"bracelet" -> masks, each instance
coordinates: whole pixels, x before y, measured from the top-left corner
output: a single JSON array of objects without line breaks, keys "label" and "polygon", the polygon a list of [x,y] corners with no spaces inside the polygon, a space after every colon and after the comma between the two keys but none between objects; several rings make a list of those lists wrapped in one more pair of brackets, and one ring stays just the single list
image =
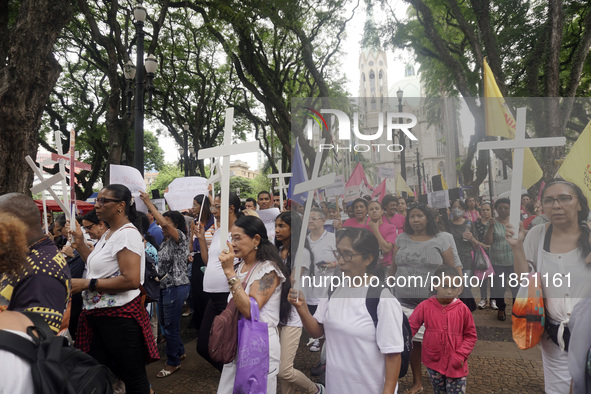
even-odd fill
[{"label": "bracelet", "polygon": [[93,292],[97,291],[96,290],[97,283],[98,279],[91,279],[89,285],[88,289]]},{"label": "bracelet", "polygon": [[231,287],[237,282],[240,280],[236,277],[238,276],[233,276],[233,277],[227,280],[228,285]]},{"label": "bracelet", "polygon": [[231,292],[232,294],[233,297],[234,295],[238,290],[242,288],[240,284],[239,286],[234,289],[233,288]]}]

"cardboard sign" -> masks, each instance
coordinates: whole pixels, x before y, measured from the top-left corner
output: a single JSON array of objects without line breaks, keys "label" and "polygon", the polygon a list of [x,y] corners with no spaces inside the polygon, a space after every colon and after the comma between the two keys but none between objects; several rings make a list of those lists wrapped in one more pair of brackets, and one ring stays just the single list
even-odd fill
[{"label": "cardboard sign", "polygon": [[395,172],[395,168],[392,167],[380,166],[378,168],[378,176],[381,178],[391,178],[391,179],[395,178],[396,173]]},{"label": "cardboard sign", "polygon": [[436,209],[441,209],[449,207],[450,202],[449,201],[449,195],[448,190],[443,190],[434,192],[428,194],[428,205]]},{"label": "cardboard sign", "polygon": [[135,201],[137,211],[147,213],[148,211],[147,207],[139,197],[139,191],[146,191],[146,186],[143,178],[139,171],[135,167],[110,164],[110,173],[109,184],[121,184],[127,187],[130,191]]},{"label": "cardboard sign", "polygon": [[192,176],[194,177],[175,178],[170,184],[168,188],[168,192],[164,194],[164,196],[171,210],[181,211],[182,210],[191,209],[193,205],[193,198],[200,194],[207,194],[207,178]]},{"label": "cardboard sign", "polygon": [[325,186],[325,193],[327,197],[341,196],[345,194],[345,184],[344,175],[340,175],[335,177],[335,181],[333,184]]}]

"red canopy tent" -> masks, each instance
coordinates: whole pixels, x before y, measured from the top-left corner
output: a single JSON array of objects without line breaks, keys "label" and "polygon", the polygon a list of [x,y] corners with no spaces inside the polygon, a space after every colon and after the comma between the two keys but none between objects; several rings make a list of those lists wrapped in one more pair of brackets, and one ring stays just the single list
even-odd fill
[{"label": "red canopy tent", "polygon": [[[76,203],[78,210],[83,214],[89,212],[94,209],[94,204],[79,200],[77,200]],[[47,210],[53,212],[61,212],[62,210],[60,206],[53,200],[46,200]],[[34,200],[39,209],[42,214],[43,211],[43,200]]]}]

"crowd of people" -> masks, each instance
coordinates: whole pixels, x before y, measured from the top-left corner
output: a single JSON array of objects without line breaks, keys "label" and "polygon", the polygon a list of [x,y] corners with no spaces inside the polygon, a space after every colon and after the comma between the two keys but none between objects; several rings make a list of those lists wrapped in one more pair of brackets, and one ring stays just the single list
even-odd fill
[{"label": "crowd of people", "polygon": [[[588,203],[580,188],[569,182],[558,180],[547,184],[536,202],[527,195],[522,196],[520,229],[512,228],[509,222],[510,199],[487,201],[475,197],[453,200],[448,208],[436,209],[403,197],[386,195],[379,199],[359,198],[349,202],[315,202],[307,223],[303,223],[302,207],[289,200],[281,208],[279,196],[265,191],[243,202],[231,192],[228,207],[222,207],[220,195],[202,194],[195,196],[191,210],[159,212],[145,192],[136,197],[146,205],[148,214],[140,213],[128,187],[112,184],[99,191],[94,210],[76,219],[72,226],[65,215],[49,216],[49,234],[44,233],[40,211],[30,197],[15,193],[0,195],[0,329],[24,336],[31,321],[19,311],[39,312],[56,335],[66,335],[76,346],[109,368],[118,381],[112,383],[130,393],[152,393],[151,378],[167,378],[179,370],[188,352],[196,352],[222,373],[217,393],[234,393],[236,380],[241,376],[238,357],[224,365],[210,354],[210,336],[215,319],[232,303],[244,319],[252,320],[253,302],[259,310],[258,320],[268,325],[265,392],[303,393],[396,393],[402,364],[408,361],[412,384],[405,393],[422,393],[422,364],[427,370],[434,392],[465,392],[469,384],[469,357],[478,339],[472,311],[490,307],[501,322],[508,319],[507,299],[514,299],[520,286],[510,279],[534,271],[544,275],[570,277],[569,286],[555,286],[551,280],[541,282],[546,302],[546,332],[541,344],[546,393],[585,392],[591,389],[587,360],[591,346],[589,302],[591,276],[590,217]],[[33,392],[28,363],[0,348],[0,363],[7,376],[0,381],[0,392]],[[320,378],[315,382],[293,364],[304,329],[312,340],[309,351],[321,351],[320,362],[310,373]],[[471,289],[471,278],[479,273],[474,258],[476,249],[484,251],[494,273],[478,282],[480,289]],[[186,349],[181,339],[181,317],[189,314],[198,334],[196,349]],[[156,376],[147,376],[146,364],[160,359],[157,343],[165,342],[165,361]],[[259,212],[279,207],[273,233],[258,216]],[[404,323],[408,317],[413,347],[405,362]],[[228,228],[220,229],[222,209],[228,212]],[[149,296],[148,283],[156,282],[160,293]],[[153,264],[155,275],[146,274]],[[339,286],[329,285],[339,278]]]}]

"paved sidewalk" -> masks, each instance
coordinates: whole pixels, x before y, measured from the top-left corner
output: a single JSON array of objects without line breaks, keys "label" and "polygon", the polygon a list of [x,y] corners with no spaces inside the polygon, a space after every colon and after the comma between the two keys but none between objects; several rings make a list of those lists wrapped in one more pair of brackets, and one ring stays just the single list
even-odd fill
[{"label": "paved sidewalk", "polygon": [[[543,393],[543,374],[540,347],[524,351],[519,350],[512,340],[510,308],[507,309],[507,320],[503,322],[496,319],[496,312],[489,309],[474,311],[474,317],[478,332],[479,339],[469,361],[470,373],[467,386],[467,393]],[[215,393],[221,374],[196,354],[195,330],[183,329],[183,337],[188,340],[185,345],[188,357],[182,363],[182,368],[171,376],[159,379],[155,377],[164,364],[164,359],[148,366],[148,376],[157,394],[168,393]],[[305,345],[308,336],[304,333],[295,361],[295,367],[306,373],[319,362],[319,353],[311,353]],[[399,394],[411,385],[412,377],[409,369],[408,375],[400,381]],[[422,377],[425,393],[432,392],[426,369],[423,366]],[[183,326],[187,325],[188,318],[183,318]],[[161,345],[161,355],[164,350]]]}]

